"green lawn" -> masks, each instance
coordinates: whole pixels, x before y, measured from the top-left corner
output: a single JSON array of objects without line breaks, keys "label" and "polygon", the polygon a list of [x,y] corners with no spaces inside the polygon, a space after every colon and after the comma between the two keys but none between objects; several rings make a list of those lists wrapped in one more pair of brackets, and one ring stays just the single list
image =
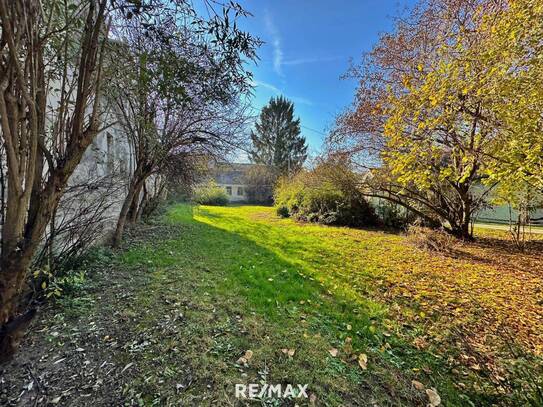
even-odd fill
[{"label": "green lawn", "polygon": [[[446,406],[523,404],[533,395],[537,366],[531,356],[540,350],[542,302],[538,295],[542,275],[525,273],[526,267],[541,267],[541,255],[528,251],[520,256],[515,251],[495,251],[500,235],[459,249],[454,258],[424,252],[410,246],[402,234],[305,224],[278,218],[272,208],[252,206],[198,207],[179,204],[171,206],[163,218],[127,237],[126,249],[102,260],[87,293],[60,299],[61,310],[37,327],[28,353],[55,353],[74,362],[57,371],[59,387],[76,388],[89,381],[78,373],[82,363],[88,363],[87,369],[101,376],[94,405],[238,405],[247,401],[234,398],[236,383],[307,384],[311,400],[253,399],[256,405],[428,405],[427,390],[435,389]],[[512,357],[502,344],[498,329],[503,333],[511,329],[531,353]],[[61,393],[62,400],[76,407],[89,401],[67,390]],[[41,375],[51,374],[47,359],[34,367]],[[238,359],[250,350],[253,356],[244,363]],[[367,356],[367,365],[357,363],[361,355]],[[525,373],[517,377],[508,365]],[[112,367],[103,374],[104,363],[110,363]],[[23,384],[27,373],[21,372]]]},{"label": "green lawn", "polygon": [[[357,394],[356,399],[372,397],[380,403],[387,398],[392,402],[420,402],[420,393],[411,389],[411,381],[416,380],[436,389],[448,405],[464,405],[470,400],[476,404],[507,401],[500,380],[505,373],[503,365],[512,364],[507,345],[497,332],[509,329],[523,341],[521,325],[528,326],[525,342],[532,346],[541,342],[541,332],[529,336],[541,321],[538,316],[541,310],[536,288],[541,282],[541,276],[523,283],[534,290],[524,292],[518,286],[523,284],[514,267],[507,268],[507,261],[521,268],[520,258],[531,261],[530,266],[541,265],[541,259],[536,255],[512,253],[509,258],[503,250],[497,257],[494,247],[479,246],[462,248],[460,252],[465,258],[436,258],[435,254],[421,252],[407,244],[404,236],[385,232],[302,224],[276,217],[273,208],[249,206],[191,208],[180,205],[169,211],[169,220],[198,228],[198,245],[201,255],[212,268],[225,273],[224,281],[216,292],[223,298],[244,299],[243,308],[263,318],[270,331],[286,332],[304,340],[292,341],[301,347],[308,344],[308,351],[301,350],[293,364],[292,375],[281,376],[281,380],[308,380],[319,397],[334,394],[334,380],[346,380],[333,400],[341,400],[341,394]],[[350,348],[338,358],[330,358],[326,348],[342,349],[351,339],[354,354],[365,353],[369,356],[368,371],[362,371],[350,358]],[[526,392],[522,387],[526,377],[507,379],[510,389]],[[343,374],[333,371],[331,377],[314,373],[330,371],[330,363],[342,366]],[[304,364],[313,360],[308,376],[300,376],[298,362]],[[266,349],[271,352],[278,347],[297,347],[283,341]],[[305,342],[316,335],[323,339],[321,346]],[[495,364],[486,363],[489,353],[494,354]],[[526,305],[526,297],[534,299]],[[289,371],[281,365],[280,372]],[[504,319],[512,326],[504,326]]]},{"label": "green lawn", "polygon": [[[215,314],[195,317],[194,333],[202,339],[189,358],[200,364],[203,372],[215,371],[214,382],[222,383],[225,398],[231,398],[235,383],[260,381],[264,372],[267,383],[305,383],[323,404],[421,404],[427,397],[424,391],[413,389],[412,380],[420,381],[427,388],[435,388],[447,405],[465,405],[470,400],[477,404],[494,399],[485,389],[475,389],[457,384],[458,378],[449,372],[455,367],[446,362],[450,354],[435,352],[436,346],[418,347],[411,342],[425,333],[426,321],[418,321],[424,314],[416,303],[403,303],[401,313],[413,315],[416,322],[397,321],[398,304],[389,305],[374,295],[382,288],[377,285],[391,266],[389,260],[412,261],[413,251],[405,248],[402,236],[375,231],[364,231],[299,224],[275,217],[272,208],[244,206],[230,207],[193,207],[178,205],[168,211],[168,220],[182,229],[181,237],[145,249],[137,248],[124,255],[124,262],[130,265],[151,264],[157,276],[175,286],[192,280],[193,301],[212,307]],[[238,368],[234,363],[248,348],[255,353],[248,368]],[[368,369],[363,371],[353,358],[362,353],[368,355]],[[226,327],[226,332],[214,338],[211,321]],[[466,369],[461,372],[461,380],[475,383],[473,372]],[[143,296],[141,307],[153,307],[154,296]],[[295,349],[295,357],[288,357],[280,349]],[[339,349],[338,357],[331,357],[329,349]],[[165,285],[159,278],[157,291]],[[230,326],[241,322],[244,328]]]},{"label": "green lawn", "polygon": [[[327,245],[330,252],[335,252],[329,242],[321,242],[317,236],[296,233],[296,225],[289,231],[251,221],[246,216],[271,211],[261,207],[199,208],[179,205],[172,208],[167,215],[169,222],[180,227],[180,238],[132,249],[123,255],[122,262],[129,267],[146,266],[153,270],[152,284],[139,299],[141,309],[156,309],[157,299],[167,289],[173,303],[189,291],[193,306],[186,316],[192,323],[184,328],[186,334],[199,340],[185,343],[184,356],[188,358],[200,386],[194,385],[180,396],[180,402],[196,402],[204,394],[221,403],[232,403],[235,383],[276,383],[306,384],[319,405],[418,404],[426,400],[426,393],[412,389],[411,379],[420,378],[423,367],[432,373],[436,359],[398,343],[381,329],[385,308],[377,303],[357,297],[349,290],[330,285],[312,276],[311,263],[322,264],[318,259]],[[148,383],[132,383],[134,394],[147,394],[147,401],[164,396],[164,386],[160,382],[153,386]],[[164,358],[162,369],[175,369],[176,360],[150,351],[145,354],[149,370],[156,369],[157,358]],[[451,383],[437,372],[423,379],[429,387],[439,382],[442,392],[450,392]],[[235,364],[247,349],[254,353],[247,367]],[[368,354],[368,368],[364,371],[353,358],[362,353]],[[142,324],[144,330],[155,323],[156,314],[152,312]],[[218,385],[220,391],[211,393],[207,386],[210,381]],[[461,395],[452,393],[451,399],[461,405]],[[290,356],[282,349],[295,349],[294,355]],[[338,355],[334,358],[329,351],[338,348]],[[267,400],[271,406],[279,401]]]}]

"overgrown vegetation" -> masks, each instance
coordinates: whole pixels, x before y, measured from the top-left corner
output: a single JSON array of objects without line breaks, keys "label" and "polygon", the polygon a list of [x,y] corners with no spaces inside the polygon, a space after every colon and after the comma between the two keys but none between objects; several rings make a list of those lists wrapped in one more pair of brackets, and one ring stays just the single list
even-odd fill
[{"label": "overgrown vegetation", "polygon": [[215,183],[211,181],[205,184],[196,186],[194,189],[192,199],[195,203],[203,205],[218,205],[220,206],[228,204],[228,198],[226,193],[223,188],[220,187]]},{"label": "overgrown vegetation", "polygon": [[[112,244],[118,247],[121,243],[125,223],[133,223],[139,219],[139,214],[148,203],[146,185],[148,181],[159,178],[163,188],[172,166],[181,166],[185,171],[184,177],[189,178],[202,157],[223,156],[240,143],[239,135],[244,133],[248,122],[247,107],[240,96],[248,92],[251,86],[251,73],[244,68],[245,60],[255,60],[260,40],[238,28],[237,20],[249,14],[235,2],[218,2],[203,0],[203,7],[209,11],[214,10],[210,15],[200,14],[195,5],[184,1],[154,2],[136,24],[127,23],[115,27],[115,35],[124,45],[116,50],[115,59],[122,59],[111,86],[111,93],[121,117],[120,123],[135,151],[135,169],[130,175],[128,190],[119,214]],[[214,9],[218,7],[222,9],[221,16]]]},{"label": "overgrown vegetation", "polygon": [[292,177],[280,179],[276,188],[274,199],[278,214],[284,217],[291,216],[298,220],[320,223],[330,225],[363,226],[376,224],[376,217],[374,211],[357,187],[357,175],[340,163],[329,161],[322,161],[313,170],[302,170]]},{"label": "overgrown vegetation", "polygon": [[[248,118],[240,100],[251,88],[251,73],[245,69],[245,62],[255,59],[260,40],[238,28],[237,21],[249,15],[238,3],[203,0],[201,5],[208,13],[199,14],[200,6],[181,0],[165,1],[97,0],[81,1],[59,0],[0,0],[0,89],[0,207],[1,229],[0,274],[0,364],[12,355],[22,333],[36,311],[26,278],[33,275],[32,268],[45,266],[53,274],[63,257],[79,255],[104,232],[106,213],[122,199],[112,244],[120,246],[125,224],[135,222],[153,211],[165,196],[166,177],[172,174],[171,167],[182,162],[186,171],[203,156],[227,151],[236,145],[236,138]],[[81,166],[98,136],[107,137],[108,160],[101,180],[93,180]],[[115,168],[113,137],[108,130],[116,125],[129,149],[134,168]],[[96,167],[100,157],[92,157]],[[76,177],[78,168],[84,177]]]},{"label": "overgrown vegetation", "polygon": [[[8,365],[0,401],[8,399],[32,403],[36,397],[42,405],[57,399],[68,405],[79,406],[89,402],[84,392],[73,391],[92,382],[93,403],[98,406],[129,404],[223,405],[233,398],[235,383],[306,383],[316,405],[355,405],[362,400],[385,405],[426,405],[436,393],[444,405],[538,405],[542,364],[537,354],[543,345],[540,326],[541,303],[536,299],[541,275],[525,273],[526,266],[541,268],[540,245],[529,247],[523,256],[511,250],[505,230],[480,233],[480,243],[459,246],[453,263],[447,253],[440,256],[407,245],[404,236],[374,231],[303,224],[275,217],[273,208],[244,206],[230,207],[195,207],[176,205],[168,210],[166,219],[130,229],[124,253],[97,252],[82,264],[89,273],[47,310],[28,340],[28,356],[42,355],[45,349],[65,356],[52,359],[18,355],[17,363]],[[40,380],[40,386],[27,386],[32,377],[24,365]],[[250,349],[253,354],[247,361],[239,361]],[[262,404],[279,404],[278,399],[266,399]]]},{"label": "overgrown vegetation", "polygon": [[417,221],[416,216],[408,210],[402,206],[384,199],[377,199],[370,203],[375,209],[376,214],[379,219],[382,226],[396,230],[406,230],[409,225]]}]

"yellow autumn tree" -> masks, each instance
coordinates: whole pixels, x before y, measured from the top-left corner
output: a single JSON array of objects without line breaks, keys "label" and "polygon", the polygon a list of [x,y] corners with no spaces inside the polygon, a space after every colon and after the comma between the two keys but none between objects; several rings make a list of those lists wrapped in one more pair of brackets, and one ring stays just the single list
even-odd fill
[{"label": "yellow autumn tree", "polygon": [[430,1],[415,7],[409,18],[399,21],[393,34],[385,34],[356,71],[360,84],[353,109],[339,117],[337,130],[329,141],[337,148],[346,147],[359,156],[361,151],[371,152],[378,157],[379,164],[370,193],[403,205],[462,238],[470,238],[470,225],[476,212],[488,202],[488,194],[500,183],[502,191],[507,182],[513,189],[519,180],[541,183],[542,165],[542,61],[542,2],[526,0],[513,1],[459,0]]},{"label": "yellow autumn tree", "polygon": [[346,145],[353,147],[353,139],[363,149],[368,143],[375,147],[380,163],[378,176],[371,177],[379,183],[371,185],[371,194],[403,205],[433,225],[441,226],[458,237],[471,238],[470,225],[474,215],[484,202],[488,187],[482,187],[485,176],[485,161],[488,156],[489,146],[495,136],[485,95],[477,92],[478,82],[486,68],[470,58],[467,51],[481,43],[485,34],[477,30],[488,2],[483,0],[427,1],[415,8],[409,18],[399,22],[394,33],[384,35],[357,72],[360,82],[354,109],[340,118],[340,132],[349,135]]},{"label": "yellow autumn tree", "polygon": [[497,180],[513,189],[520,183],[531,185],[534,189],[543,190],[543,2],[531,0],[510,0],[505,8],[494,8],[486,14],[480,27],[480,31],[485,33],[485,42],[480,45],[479,52],[474,55],[481,63],[489,67],[485,79],[485,85],[479,92],[489,94],[492,101],[490,108],[496,119],[495,126],[499,136],[492,152],[492,159],[489,163],[489,175],[492,180]]}]

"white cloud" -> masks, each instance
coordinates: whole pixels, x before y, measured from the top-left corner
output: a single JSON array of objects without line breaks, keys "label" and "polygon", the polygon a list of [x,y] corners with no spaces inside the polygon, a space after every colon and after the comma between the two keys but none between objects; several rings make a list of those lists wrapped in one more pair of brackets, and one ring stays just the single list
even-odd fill
[{"label": "white cloud", "polygon": [[268,83],[256,80],[253,80],[252,82],[255,87],[261,86],[262,87],[272,91],[273,93],[280,94],[282,93],[280,89],[273,85]]},{"label": "white cloud", "polygon": [[303,97],[292,96],[288,96],[286,97],[295,103],[302,104],[310,106],[313,106],[313,102],[310,100]]},{"label": "white cloud", "polygon": [[275,71],[278,75],[283,76],[282,68],[283,62],[283,53],[281,43],[281,39],[278,31],[275,25],[271,16],[267,10],[265,13],[265,24],[268,32],[272,38],[271,42],[273,49],[273,66]]},{"label": "white cloud", "polygon": [[306,98],[297,96],[290,96],[284,93],[281,89],[274,85],[263,81],[253,80],[253,86],[258,87],[262,87],[269,90],[276,95],[282,95],[289,99],[295,103],[311,106],[314,105],[312,101]]},{"label": "white cloud", "polygon": [[320,58],[317,57],[313,58],[302,58],[282,61],[282,65],[298,65],[316,63],[326,62],[337,61],[343,59],[342,57],[326,57]]},{"label": "white cloud", "polygon": [[273,70],[280,76],[284,76],[283,69],[282,71],[283,66],[292,66],[306,64],[318,63],[336,61],[344,58],[336,56],[334,57],[318,57],[300,58],[288,60],[285,60],[282,45],[282,41],[281,36],[275,24],[271,15],[267,9],[264,15],[264,20],[267,31],[271,38],[270,44],[271,43],[273,50]]}]

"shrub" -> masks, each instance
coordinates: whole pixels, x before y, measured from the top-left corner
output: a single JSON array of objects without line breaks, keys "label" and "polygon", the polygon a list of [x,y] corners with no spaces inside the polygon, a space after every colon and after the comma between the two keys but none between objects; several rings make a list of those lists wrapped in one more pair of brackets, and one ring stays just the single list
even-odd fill
[{"label": "shrub", "polygon": [[386,201],[381,201],[375,205],[376,213],[381,222],[383,226],[394,229],[404,229],[408,226],[409,222],[405,213],[405,209],[393,203]]},{"label": "shrub", "polygon": [[290,216],[300,221],[315,222],[330,225],[359,226],[371,225],[376,222],[375,214],[372,208],[356,187],[356,175],[338,163],[323,162],[311,171],[303,170],[290,179],[284,178],[279,181],[275,190],[274,199],[278,214],[283,217]]},{"label": "shrub", "polygon": [[407,233],[408,241],[413,245],[421,249],[444,254],[453,254],[459,244],[459,240],[444,230],[425,227],[415,224],[410,226],[409,227]]},{"label": "shrub", "polygon": [[225,191],[213,182],[206,183],[208,184],[198,186],[194,189],[193,194],[193,201],[199,204],[204,205],[225,206],[228,202],[228,198]]},{"label": "shrub", "polygon": [[285,218],[289,217],[289,211],[287,207],[283,205],[281,205],[276,208],[277,215],[281,217]]}]

